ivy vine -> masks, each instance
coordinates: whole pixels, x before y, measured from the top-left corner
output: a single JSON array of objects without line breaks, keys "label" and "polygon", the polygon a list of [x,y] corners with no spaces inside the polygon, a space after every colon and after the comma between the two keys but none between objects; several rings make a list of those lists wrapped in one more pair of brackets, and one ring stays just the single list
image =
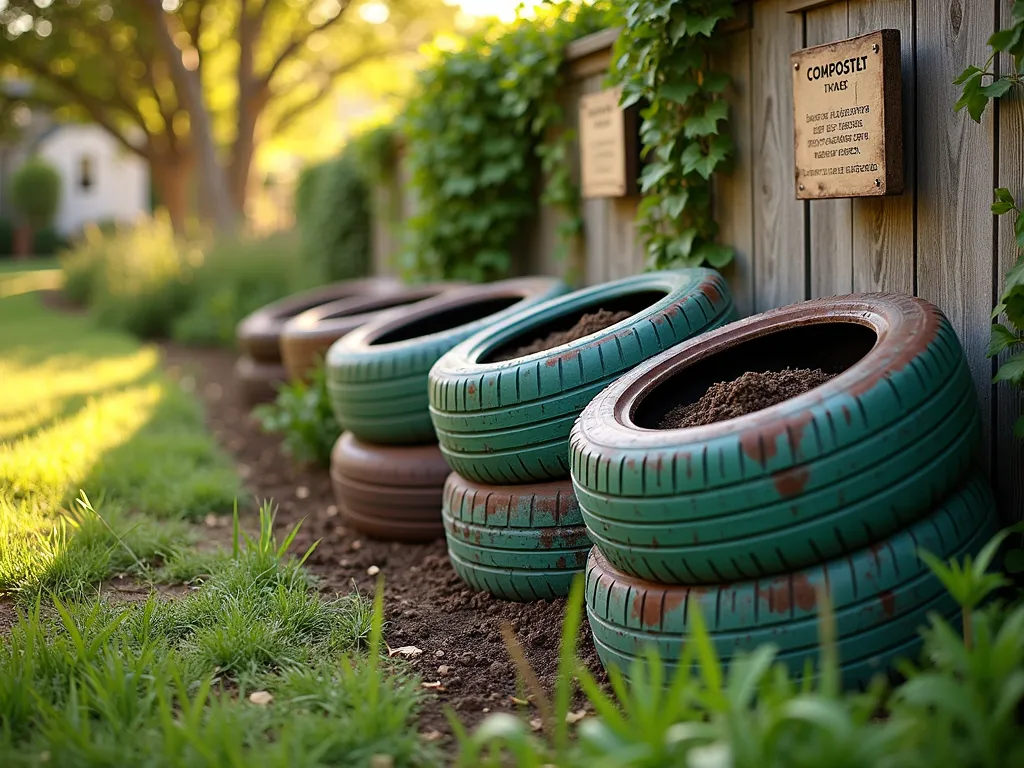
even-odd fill
[{"label": "ivy vine", "polygon": [[[991,210],[997,216],[1010,215],[1014,217],[1015,247],[1018,253],[1016,263],[1006,276],[1004,289],[991,315],[994,322],[1004,315],[1007,323],[996,322],[992,325],[988,356],[995,357],[1007,351],[1012,352],[999,368],[994,382],[1006,381],[1018,387],[1024,385],[1024,351],[1015,351],[1024,347],[1024,202],[1019,204],[1009,188],[997,188]],[[966,109],[974,122],[979,122],[990,100],[1006,97],[1015,88],[1024,85],[1024,0],[1016,0],[1011,8],[1010,26],[995,33],[987,41],[992,53],[983,67],[969,66],[954,82],[962,87],[962,94],[955,106],[955,111]],[[1001,74],[994,68],[999,54],[1010,55],[1012,64],[1008,72]],[[1024,437],[1024,415],[1015,423],[1014,432],[1017,437]]]},{"label": "ivy vine", "polygon": [[562,234],[569,238],[579,232],[579,193],[570,174],[567,152],[574,137],[564,126],[565,113],[558,99],[565,46],[572,40],[608,27],[611,2],[600,0],[594,3],[558,2],[539,6],[533,19],[519,18],[510,25],[491,27],[469,37],[462,49],[438,53],[436,62],[421,74],[417,94],[408,104],[401,123],[419,209],[409,222],[410,245],[402,259],[403,273],[420,278],[454,278],[480,281],[506,276],[513,268],[513,252],[530,218],[538,211],[538,190],[541,203],[557,206],[567,213],[569,221]]},{"label": "ivy vine", "polygon": [[646,247],[648,266],[656,268],[706,264],[721,268],[733,259],[733,249],[716,241],[718,228],[713,216],[711,180],[714,173],[726,167],[735,149],[728,128],[729,106],[723,95],[731,79],[726,73],[713,71],[709,63],[717,26],[734,15],[733,0],[633,0],[625,9],[623,30],[616,43],[612,79],[622,85],[622,106],[642,105],[640,134],[645,165],[640,178],[640,191],[644,196],[638,210],[638,227]]}]

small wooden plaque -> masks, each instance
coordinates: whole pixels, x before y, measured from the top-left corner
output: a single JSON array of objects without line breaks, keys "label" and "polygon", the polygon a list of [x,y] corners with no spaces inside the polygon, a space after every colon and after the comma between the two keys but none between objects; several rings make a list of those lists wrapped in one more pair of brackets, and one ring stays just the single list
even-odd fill
[{"label": "small wooden plaque", "polygon": [[583,198],[598,198],[621,197],[635,194],[638,159],[636,133],[636,111],[631,109],[623,110],[619,105],[622,88],[612,88],[598,93],[582,95],[579,100],[579,133],[581,192]]},{"label": "small wooden plaque", "polygon": [[887,29],[851,39],[801,50],[792,54],[795,131],[795,183],[797,199],[811,199],[895,195],[903,193],[903,172],[900,31]]}]

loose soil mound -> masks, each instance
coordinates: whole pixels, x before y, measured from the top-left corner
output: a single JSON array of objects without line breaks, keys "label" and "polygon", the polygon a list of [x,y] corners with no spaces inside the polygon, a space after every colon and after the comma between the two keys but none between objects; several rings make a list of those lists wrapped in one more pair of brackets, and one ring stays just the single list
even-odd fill
[{"label": "loose soil mound", "polygon": [[819,369],[787,369],[780,371],[748,372],[733,381],[716,383],[695,403],[678,405],[668,412],[657,426],[662,429],[675,429],[705,425],[727,420],[758,411],[797,396],[828,381],[834,376]]},{"label": "loose soil mound", "polygon": [[[210,428],[224,447],[233,454],[246,483],[258,499],[273,499],[279,506],[277,525],[281,535],[299,520],[304,522],[292,550],[301,553],[317,538],[322,541],[307,562],[325,593],[347,593],[354,587],[372,597],[377,579],[367,572],[375,565],[385,579],[385,640],[391,648],[414,646],[423,652],[410,663],[426,683],[440,683],[421,711],[419,728],[449,750],[454,741],[442,707],[453,706],[463,723],[473,726],[491,712],[522,709],[511,697],[526,698],[501,636],[501,624],[509,621],[541,683],[551,693],[554,684],[565,600],[523,604],[506,602],[468,589],[451,568],[443,539],[430,544],[403,544],[374,541],[343,525],[333,497],[329,472],[297,469],[280,452],[280,438],[264,434],[246,412],[234,389],[232,354],[217,350],[185,349],[168,344],[163,350],[168,366],[204,399]],[[579,653],[600,682],[606,681],[584,618]],[[528,718],[538,716],[535,707],[525,707]],[[584,706],[578,696],[574,708]]]},{"label": "loose soil mound", "polygon": [[527,345],[521,347],[509,354],[495,358],[496,361],[515,359],[563,345],[600,331],[631,316],[633,312],[625,311],[613,312],[600,308],[597,312],[584,314],[569,330],[554,332],[543,338],[539,338]]}]

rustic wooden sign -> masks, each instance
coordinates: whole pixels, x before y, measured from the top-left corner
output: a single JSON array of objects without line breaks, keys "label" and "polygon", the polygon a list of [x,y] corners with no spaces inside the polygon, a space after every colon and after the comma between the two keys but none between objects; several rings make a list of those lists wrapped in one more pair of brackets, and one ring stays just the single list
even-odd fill
[{"label": "rustic wooden sign", "polygon": [[801,50],[792,54],[795,140],[795,166],[796,198],[801,199],[835,198],[902,194],[903,174],[900,31],[887,29],[851,39]]},{"label": "rustic wooden sign", "polygon": [[638,163],[636,111],[632,109],[623,110],[619,105],[622,88],[615,88],[581,96],[579,102],[579,135],[581,186],[582,198],[622,197],[635,194]]}]

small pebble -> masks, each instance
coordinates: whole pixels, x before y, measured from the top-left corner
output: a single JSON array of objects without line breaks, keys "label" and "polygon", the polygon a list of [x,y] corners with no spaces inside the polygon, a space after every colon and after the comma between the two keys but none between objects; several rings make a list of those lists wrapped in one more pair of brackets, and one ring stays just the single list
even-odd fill
[{"label": "small pebble", "polygon": [[304,486],[300,486],[296,488],[296,497],[301,500],[309,498],[310,492],[308,487]]},{"label": "small pebble", "polygon": [[438,669],[438,674],[443,676],[448,674],[451,669],[449,665],[441,665]]},{"label": "small pebble", "polygon": [[362,544],[361,540],[356,540],[352,542],[351,542],[350,546],[352,550],[357,550],[361,549],[362,545]]},{"label": "small pebble", "polygon": [[330,505],[326,508],[325,513],[328,518],[337,516],[338,512],[338,507],[334,505]]},{"label": "small pebble", "polygon": [[370,576],[377,576],[380,572],[380,568],[375,565],[371,565],[367,570],[367,574]]},{"label": "small pebble", "polygon": [[444,657],[444,651],[439,649],[440,650],[435,651],[435,657],[440,658]]}]

